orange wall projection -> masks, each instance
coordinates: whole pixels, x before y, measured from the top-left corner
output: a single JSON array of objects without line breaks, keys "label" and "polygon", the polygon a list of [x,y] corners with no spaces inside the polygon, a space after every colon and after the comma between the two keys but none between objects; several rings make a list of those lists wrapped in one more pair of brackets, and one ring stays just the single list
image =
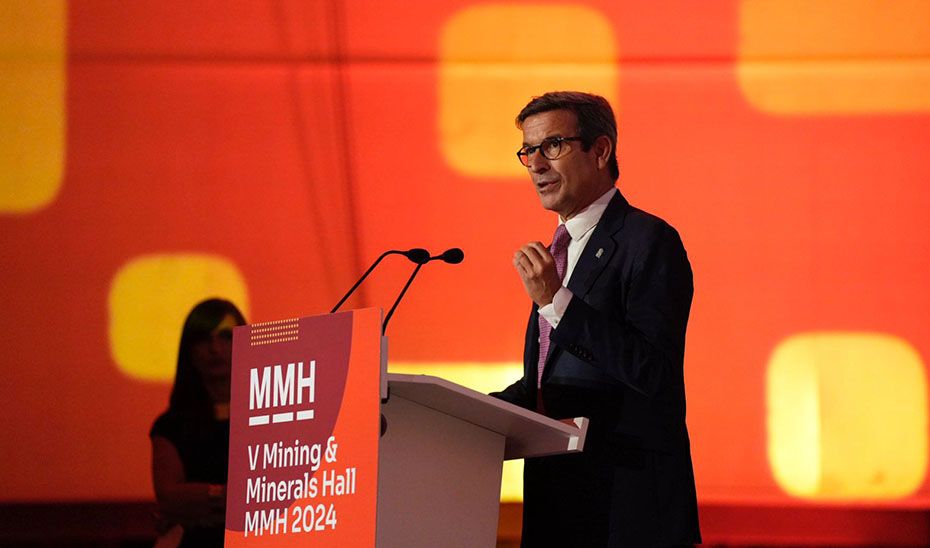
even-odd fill
[{"label": "orange wall projection", "polygon": [[[325,312],[379,252],[391,248],[465,249],[463,264],[425,267],[389,326],[393,370],[432,372],[491,390],[516,376],[529,303],[510,264],[513,249],[551,234],[554,217],[541,209],[514,155],[522,139],[512,120],[526,99],[554,88],[579,88],[609,96],[619,115],[620,188],[633,204],[664,217],[681,232],[694,269],[696,290],[686,348],[688,415],[700,501],[745,504],[851,504],[930,509],[927,478],[930,234],[925,215],[930,207],[930,36],[926,1],[676,1],[490,2],[409,0],[202,2],[87,0],[80,2],[14,0],[0,4],[0,297],[0,362],[4,372],[0,496],[5,501],[142,499],[150,497],[148,427],[167,401],[182,317],[199,298],[216,293],[236,299],[253,322]],[[411,267],[398,261],[386,262],[349,305],[389,307]]]}]

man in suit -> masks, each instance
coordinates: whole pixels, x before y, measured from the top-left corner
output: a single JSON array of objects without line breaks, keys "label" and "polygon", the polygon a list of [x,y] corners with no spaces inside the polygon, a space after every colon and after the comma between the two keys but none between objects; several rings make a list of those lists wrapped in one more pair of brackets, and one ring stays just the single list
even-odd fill
[{"label": "man in suit", "polygon": [[616,153],[617,126],[610,104],[602,97],[576,92],[553,92],[533,99],[516,118],[524,140],[517,156],[526,167],[543,207],[559,214],[559,225],[550,247],[531,241],[516,252],[513,262],[533,306],[526,334],[523,378],[495,396],[554,418],[585,417],[591,419],[583,453],[527,459],[524,472],[523,547],[553,547],[686,546],[700,542],[695,488],[686,423],[683,369],[685,334],[693,291],[691,267],[677,231],[661,219],[631,206],[614,186],[619,175]]}]

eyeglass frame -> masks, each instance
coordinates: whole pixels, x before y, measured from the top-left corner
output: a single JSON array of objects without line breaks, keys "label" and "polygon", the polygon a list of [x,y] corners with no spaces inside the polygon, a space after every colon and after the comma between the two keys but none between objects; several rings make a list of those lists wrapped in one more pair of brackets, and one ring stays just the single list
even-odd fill
[{"label": "eyeglass frame", "polygon": [[[529,159],[531,155],[538,151],[544,158],[551,161],[562,157],[562,143],[570,141],[585,141],[581,136],[576,136],[572,137],[548,137],[542,140],[538,145],[532,146],[522,146],[516,153],[519,162],[525,167],[529,167]],[[543,145],[554,142],[559,145],[559,153],[553,158],[548,157],[543,151]],[[525,163],[523,159],[524,155],[527,158]]]}]

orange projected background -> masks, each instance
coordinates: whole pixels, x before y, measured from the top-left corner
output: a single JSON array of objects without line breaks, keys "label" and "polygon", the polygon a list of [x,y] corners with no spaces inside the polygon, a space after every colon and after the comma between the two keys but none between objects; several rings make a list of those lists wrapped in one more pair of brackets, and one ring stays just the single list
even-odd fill
[{"label": "orange projected background", "polygon": [[[696,289],[686,356],[688,418],[701,505],[930,510],[927,476],[930,235],[925,219],[930,203],[930,2],[862,0],[471,2],[461,0],[227,1],[7,0],[0,4],[0,272],[2,390],[0,499],[5,502],[149,499],[148,427],[167,401],[182,318],[197,300],[216,293],[232,297],[253,322],[326,312],[379,252],[393,247],[464,248],[466,261],[455,267],[435,263],[424,269],[391,323],[391,362],[395,370],[428,371],[490,390],[516,378],[529,303],[509,263],[514,249],[527,240],[548,238],[555,218],[542,210],[514,153],[522,139],[512,119],[529,97],[555,88],[578,88],[608,96],[619,115],[620,188],[633,204],[666,218],[682,235],[694,268]],[[349,305],[388,307],[411,269],[399,259],[384,265]]]}]

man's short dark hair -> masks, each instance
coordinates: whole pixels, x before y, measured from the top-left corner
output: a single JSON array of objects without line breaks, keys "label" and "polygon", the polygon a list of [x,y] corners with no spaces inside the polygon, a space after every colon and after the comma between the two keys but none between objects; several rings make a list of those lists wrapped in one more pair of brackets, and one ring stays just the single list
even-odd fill
[{"label": "man's short dark hair", "polygon": [[583,150],[588,151],[598,137],[602,135],[607,136],[612,145],[611,153],[608,163],[611,175],[615,181],[619,176],[619,168],[616,156],[617,140],[617,126],[613,111],[608,101],[600,96],[583,92],[565,91],[547,92],[541,96],[535,97],[522,109],[516,119],[516,126],[521,129],[524,121],[531,116],[545,112],[557,110],[567,110],[573,112],[576,116]]}]

